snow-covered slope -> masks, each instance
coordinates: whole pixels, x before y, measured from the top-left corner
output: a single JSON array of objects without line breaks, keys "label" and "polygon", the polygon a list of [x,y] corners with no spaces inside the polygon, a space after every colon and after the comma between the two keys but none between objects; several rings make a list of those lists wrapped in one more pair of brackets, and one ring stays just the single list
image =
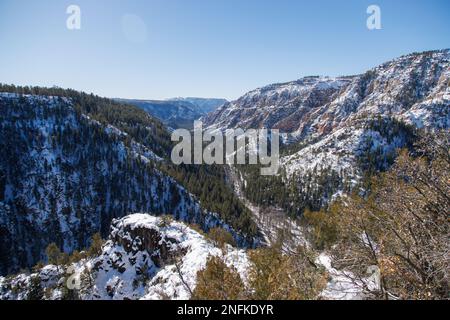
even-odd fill
[{"label": "snow-covered slope", "polygon": [[268,128],[279,129],[283,132],[292,132],[298,129],[300,123],[311,117],[311,113],[317,108],[331,101],[332,97],[339,92],[340,89],[350,83],[351,78],[332,78],[308,77],[299,80],[287,83],[270,85],[250,92],[246,94],[237,100],[224,105],[215,112],[209,114],[202,119],[207,127],[223,129],[237,127],[245,129],[252,128]]},{"label": "snow-covered slope", "polygon": [[63,299],[67,293],[67,287],[76,289],[80,299],[113,299],[117,300],[130,299],[189,299],[196,285],[197,272],[204,268],[209,256],[219,256],[230,266],[234,266],[245,282],[249,262],[245,251],[228,246],[223,250],[216,247],[202,235],[182,223],[156,217],[146,214],[134,214],[112,222],[109,238],[103,246],[100,255],[82,260],[64,267],[46,266],[32,274],[23,274],[6,278],[0,278],[0,299],[27,299],[31,293],[40,295],[45,299]]},{"label": "snow-covered slope", "polygon": [[281,160],[289,178],[294,174],[300,176],[314,171],[319,172],[325,169],[334,171],[342,178],[358,178],[369,165],[370,160],[376,162],[377,169],[386,169],[397,148],[405,147],[412,142],[411,130],[402,123],[429,130],[450,129],[450,51],[443,51],[409,55],[380,66],[357,78],[349,85],[330,103],[318,109],[316,113],[317,117],[306,123],[302,123],[300,128],[290,135],[295,138],[304,137],[305,147]]},{"label": "snow-covered slope", "polygon": [[277,129],[298,140],[326,135],[343,126],[354,119],[377,115],[391,115],[417,125],[438,128],[448,128],[450,124],[449,113],[450,50],[445,50],[411,54],[386,63],[371,70],[362,75],[336,78],[320,77],[308,77],[288,83],[271,85],[252,91],[235,101],[229,103],[203,118],[206,126],[218,128],[259,128],[263,127]]},{"label": "snow-covered slope", "polygon": [[414,141],[414,128],[429,130],[448,130],[450,126],[450,49],[407,55],[383,64],[361,75],[335,78],[321,77],[309,77],[283,84],[274,84],[252,91],[235,101],[229,103],[203,118],[207,127],[220,129],[233,128],[266,128],[279,129],[290,150],[281,158],[282,170],[288,179],[298,181],[298,187],[303,199],[321,197],[312,201],[308,205],[316,209],[342,191],[351,189],[368,170],[385,170],[395,157],[396,149],[410,146]]},{"label": "snow-covered slope", "polygon": [[89,238],[95,233],[101,231],[103,235],[107,234],[112,219],[122,217],[131,212],[153,212],[159,214],[169,214],[180,220],[198,223],[206,230],[210,227],[220,225],[227,227],[216,215],[205,211],[194,197],[173,179],[157,169],[156,164],[162,160],[153,150],[135,140],[128,134],[109,124],[103,124],[77,111],[70,98],[0,93],[0,146],[3,151],[0,155],[0,274],[15,272],[24,267],[30,267],[45,258],[44,251],[48,244],[54,242],[67,253],[89,246]]}]

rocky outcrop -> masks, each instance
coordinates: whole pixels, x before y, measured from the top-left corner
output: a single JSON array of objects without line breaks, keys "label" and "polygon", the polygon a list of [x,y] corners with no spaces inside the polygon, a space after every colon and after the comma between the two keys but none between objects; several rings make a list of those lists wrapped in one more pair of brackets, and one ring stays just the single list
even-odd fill
[{"label": "rocky outcrop", "polygon": [[[167,264],[170,264],[175,262],[176,257],[182,255],[184,252],[178,252],[174,249],[178,243],[176,239],[163,234],[161,232],[155,225],[139,225],[137,226],[128,222],[128,219],[113,220],[111,227],[110,240],[117,246],[121,246],[127,254],[135,255],[139,252],[148,252],[151,259],[157,268],[159,268]],[[163,220],[161,220],[160,224],[164,224]],[[166,220],[171,218],[165,217]]]},{"label": "rocky outcrop", "polygon": [[381,65],[361,75],[335,78],[325,77],[308,77],[292,82],[271,85],[249,92],[237,100],[229,103],[203,118],[205,126],[213,128],[268,128],[279,129],[294,139],[288,141],[295,141],[321,137],[347,125],[356,119],[378,116],[393,116],[415,125],[433,128],[448,128],[450,124],[449,104],[450,96],[450,49],[407,55]]},{"label": "rocky outcrop", "polygon": [[176,222],[169,218],[160,218],[145,214],[134,214],[112,222],[110,234],[98,256],[86,258],[66,266],[46,266],[31,274],[21,274],[5,278],[0,277],[0,299],[61,299],[70,298],[111,300],[136,299],[188,299],[195,288],[197,272],[205,267],[208,256],[221,256],[228,265],[236,267],[241,276],[245,279],[249,263],[245,251],[228,246],[225,251],[216,247],[202,235],[180,222]]}]

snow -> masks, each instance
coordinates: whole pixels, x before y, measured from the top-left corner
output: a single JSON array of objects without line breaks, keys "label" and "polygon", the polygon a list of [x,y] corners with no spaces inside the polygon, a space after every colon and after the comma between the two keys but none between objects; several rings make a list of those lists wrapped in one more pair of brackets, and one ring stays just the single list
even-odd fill
[{"label": "snow", "polygon": [[213,256],[221,256],[227,264],[236,267],[240,275],[245,278],[247,269],[249,264],[247,256],[244,250],[235,249],[230,246],[224,252],[220,249],[216,247],[197,232],[189,228],[181,222],[171,222],[169,226],[162,227],[158,225],[162,219],[143,214],[137,214],[126,217],[123,221],[124,225],[128,225],[132,229],[143,227],[156,229],[168,238],[173,239],[177,242],[173,249],[176,250],[181,250],[186,252],[179,263],[179,273],[175,264],[168,265],[159,270],[153,278],[154,279],[148,288],[146,294],[141,298],[154,300],[161,299],[161,293],[174,299],[190,299],[190,290],[195,289],[197,273],[205,267],[208,257]]},{"label": "snow", "polygon": [[281,158],[280,163],[281,167],[285,170],[287,179],[291,179],[295,175],[298,179],[310,175],[314,176],[325,170],[331,170],[338,174],[341,178],[346,177],[352,177],[354,186],[361,175],[357,165],[357,150],[366,137],[372,134],[371,132],[366,132],[361,128],[350,128],[346,127],[338,130],[316,143],[311,144],[295,153]]},{"label": "snow", "polygon": [[55,106],[59,103],[62,102],[67,104],[71,104],[71,99],[66,97],[52,96],[43,96],[39,95],[21,94],[4,92],[0,92],[0,100],[1,98],[12,99],[18,99],[22,98],[27,100],[31,103],[33,104],[40,103],[44,103],[50,106]]},{"label": "snow", "polygon": [[[70,274],[70,279],[63,278],[64,272],[51,265],[46,266],[37,273],[31,275],[21,274],[8,281],[4,278],[0,278],[0,299],[25,299],[27,295],[31,277],[37,276],[41,278],[43,288],[48,288],[51,292],[47,299],[57,299],[61,298],[62,287],[71,281],[80,285],[80,298],[90,300],[115,300],[132,299],[157,300],[165,298],[176,299],[189,299],[196,285],[197,273],[205,267],[209,256],[217,256],[222,258],[226,264],[235,268],[245,283],[250,262],[244,250],[228,246],[222,249],[216,247],[206,238],[183,223],[174,221],[169,221],[147,214],[133,214],[113,222],[109,239],[103,246],[101,254],[97,257],[84,260],[68,266],[67,273]],[[80,281],[87,270],[93,277],[92,287],[85,281]],[[8,290],[7,282],[13,286],[22,288],[13,292]],[[142,271],[146,276],[142,277]]]},{"label": "snow", "polygon": [[331,300],[360,300],[364,298],[363,292],[362,292],[360,284],[356,283],[350,279],[355,277],[349,272],[338,270],[332,267],[331,262],[331,257],[325,253],[321,253],[317,259],[317,263],[319,263],[325,267],[329,274],[331,279],[328,283],[326,289],[320,294],[323,298]]},{"label": "snow", "polygon": [[[163,159],[155,154],[154,152],[145,146],[132,140],[131,145],[131,155],[135,158],[140,158],[143,162],[148,163],[152,161],[163,161]],[[127,133],[109,124],[104,126],[99,122],[93,119],[88,116],[83,114],[82,117],[86,119],[91,123],[97,126],[101,127],[105,127],[104,130],[108,135],[120,137],[127,137],[128,135]],[[120,145],[123,150],[127,150],[123,142],[122,141]]]},{"label": "snow", "polygon": [[394,118],[427,130],[450,129],[450,88],[448,84],[450,80],[450,49],[404,56],[379,66],[362,75],[336,78],[320,77],[308,77],[292,82],[269,85],[249,92],[237,100],[225,105],[214,113],[204,118],[206,127],[224,130],[230,128],[257,129],[263,127],[280,129],[284,144],[300,142],[304,147],[299,151],[282,158],[281,163],[289,178],[295,175],[302,177],[329,169],[337,173],[341,179],[356,183],[360,180],[361,173],[356,160],[360,151],[360,147],[364,140],[372,136],[375,146],[380,146],[384,152],[390,152],[403,145],[401,140],[388,142],[377,133],[367,129],[364,124],[380,116]]},{"label": "snow", "polygon": [[[98,257],[82,261],[72,266],[75,273],[71,276],[80,279],[81,273],[88,268],[94,276],[94,283],[92,287],[83,289],[82,282],[81,299],[117,300],[128,299],[159,300],[165,298],[177,300],[183,300],[191,298],[191,291],[195,289],[198,271],[202,270],[210,256],[219,256],[230,266],[234,267],[246,284],[248,280],[249,260],[245,251],[228,246],[222,250],[216,247],[202,235],[182,223],[173,221],[163,223],[162,219],[148,214],[133,214],[114,222],[109,240],[104,245],[101,253]],[[331,258],[327,253],[321,253],[316,261],[325,267],[330,277],[328,284],[321,294],[322,298],[336,300],[356,300],[363,299],[365,295],[362,288],[366,287],[370,288],[374,285],[371,279],[354,280],[354,275],[349,272],[335,269],[332,265]],[[62,271],[57,271],[56,266],[46,266],[37,275],[41,277],[44,287],[53,290],[48,299],[61,299],[61,289],[55,285],[61,282]],[[6,279],[0,277],[0,299],[10,298],[25,299],[31,276],[22,274],[11,280],[15,287],[22,287],[17,296],[4,290]],[[160,234],[159,247],[151,251],[137,249],[143,242],[150,240],[140,238],[135,234],[137,230],[155,231],[152,237]],[[169,246],[171,252],[182,253],[177,262],[164,264],[159,268],[151,258],[157,255],[160,259],[164,244]],[[144,264],[148,264],[149,280],[145,283],[135,282],[139,277],[136,272]],[[135,245],[126,249],[118,241],[127,240]],[[63,279],[62,286],[67,281]]]},{"label": "snow", "polygon": [[[251,91],[236,101],[226,104],[213,114],[205,117],[207,126],[221,130],[231,127],[249,128],[262,126],[277,127],[283,130],[283,141],[287,143],[302,141],[306,144],[302,149],[281,159],[281,163],[287,174],[287,178],[300,177],[330,169],[356,186],[361,175],[356,161],[365,140],[370,139],[373,149],[380,148],[386,153],[402,145],[400,136],[388,142],[381,134],[364,126],[370,120],[380,115],[386,115],[427,130],[448,129],[450,125],[449,49],[435,53],[404,56],[370,70],[370,74],[343,78],[309,77],[288,83],[274,84]],[[84,299],[188,299],[196,283],[197,272],[204,268],[209,256],[221,256],[227,264],[236,268],[245,281],[250,263],[245,251],[228,246],[225,250],[216,247],[201,234],[181,222],[162,223],[162,219],[148,214],[134,214],[114,222],[109,240],[105,243],[99,256],[84,260],[72,265],[78,279],[86,269],[94,273],[94,286],[81,294]],[[26,99],[30,106],[38,110],[43,103],[49,108],[66,105],[67,116],[59,123],[52,117],[38,117],[29,121],[14,121],[15,128],[26,130],[34,127],[43,138],[41,147],[30,149],[29,156],[35,165],[24,185],[23,197],[32,212],[24,218],[38,228],[44,228],[51,203],[43,195],[48,195],[51,190],[49,181],[35,189],[40,197],[34,197],[30,191],[45,162],[52,167],[45,178],[53,177],[56,185],[63,186],[64,178],[76,183],[80,178],[77,172],[65,177],[61,177],[61,168],[54,163],[63,156],[61,148],[52,146],[51,138],[61,127],[78,129],[80,125],[68,98],[0,93],[0,99]],[[175,211],[181,220],[200,222],[205,230],[220,225],[238,237],[237,232],[220,220],[217,214],[204,211],[192,195],[172,179],[155,170],[148,187],[152,201],[163,203],[170,201],[170,186],[175,186],[182,197]],[[25,299],[32,276],[39,276],[45,288],[52,289],[49,299],[59,299],[63,295],[60,286],[64,281],[62,271],[50,264],[32,275],[20,274],[11,278],[0,277],[0,299]],[[329,299],[361,299],[365,297],[362,288],[374,288],[372,279],[349,280],[356,277],[348,271],[335,269],[332,265],[332,258],[325,252],[316,260],[325,267],[330,275],[330,280],[321,297]],[[280,228],[293,229],[296,244],[307,243],[295,221],[286,219],[265,225],[259,208],[241,198],[253,214],[268,244]],[[129,155],[146,163],[163,160],[145,146],[134,141],[128,146],[120,138],[114,150],[124,162]],[[74,248],[75,236],[70,231],[79,221],[73,216],[60,217],[60,228],[65,237],[64,249],[69,252]],[[82,119],[102,128],[110,136],[125,138],[128,134],[113,126],[103,124],[83,114]],[[5,202],[0,204],[0,217],[3,223],[8,224],[8,207],[5,203],[15,196],[14,185],[5,184]],[[143,228],[159,239],[155,247],[147,246],[152,239],[143,239],[139,234]],[[95,168],[102,174],[115,171],[104,161],[99,161]],[[69,202],[58,195],[58,211]],[[361,234],[361,240],[365,245],[373,244],[370,238]],[[118,202],[105,194],[107,207]],[[162,196],[157,194],[158,181],[163,184]],[[165,254],[165,249],[176,256],[176,262]],[[144,265],[146,269],[146,281],[139,272]],[[330,200],[344,194],[337,190]],[[85,205],[89,205],[90,199],[85,199]],[[74,159],[66,158],[68,164]],[[7,289],[11,284],[14,290]],[[411,95],[411,100],[404,100]]]},{"label": "snow", "polygon": [[[11,260],[11,267],[25,263],[32,265],[45,258],[44,249],[55,234],[60,234],[63,240],[62,249],[67,253],[86,245],[87,239],[80,239],[79,234],[89,235],[100,229],[101,213],[109,210],[113,212],[110,216],[119,216],[127,212],[146,211],[172,215],[178,219],[198,224],[204,230],[219,226],[230,231],[235,237],[238,244],[242,246],[246,245],[246,240],[222,220],[217,213],[208,212],[202,208],[198,200],[172,178],[151,166],[139,178],[130,171],[124,184],[124,188],[119,192],[114,192],[107,183],[104,189],[104,199],[99,199],[97,181],[112,181],[116,178],[125,176],[125,169],[121,168],[128,158],[139,158],[145,163],[163,160],[147,147],[131,139],[124,140],[128,135],[116,127],[98,122],[87,115],[77,115],[70,100],[59,98],[2,94],[0,98],[0,102],[8,102],[12,99],[27,99],[26,103],[5,103],[2,128],[6,128],[21,138],[18,145],[22,147],[20,151],[23,156],[17,159],[17,166],[21,178],[16,183],[5,181],[5,201],[0,201],[0,225],[6,229],[10,239],[15,245],[11,250],[23,250],[29,261]],[[69,153],[64,149],[64,145],[53,138],[63,131],[78,132],[91,130],[94,125],[115,139],[105,139],[105,144],[94,146],[97,141],[88,141],[84,144],[73,144]],[[16,218],[8,201],[13,199],[21,199],[28,210]],[[32,247],[15,240],[25,238],[24,233],[33,232],[36,236],[32,243],[41,251],[36,253]],[[79,166],[81,158],[93,160],[93,150],[98,158],[87,166]],[[36,133],[31,141],[26,135],[31,132]],[[49,231],[49,223],[56,223],[55,227]],[[53,108],[57,110],[54,114],[46,111]],[[178,194],[177,204],[172,201]],[[83,193],[78,199],[77,191]],[[128,204],[127,197],[133,197]],[[79,217],[85,217],[83,223]],[[118,193],[121,198],[114,198]],[[24,226],[19,229],[16,224]]]}]

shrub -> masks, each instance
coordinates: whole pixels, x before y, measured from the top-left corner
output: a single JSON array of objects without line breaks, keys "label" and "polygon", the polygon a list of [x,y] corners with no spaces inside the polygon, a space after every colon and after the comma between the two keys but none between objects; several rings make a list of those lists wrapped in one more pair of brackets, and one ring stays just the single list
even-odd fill
[{"label": "shrub", "polygon": [[246,296],[246,289],[242,280],[236,269],[232,267],[228,267],[222,259],[218,257],[210,257],[204,270],[199,271],[197,275],[197,285],[193,293],[192,298],[194,300],[235,300],[244,299]]},{"label": "shrub", "polygon": [[209,232],[207,236],[214,244],[216,246],[221,248],[228,244],[232,246],[236,246],[235,240],[234,239],[231,233],[226,230],[222,228],[214,228],[209,231]]}]

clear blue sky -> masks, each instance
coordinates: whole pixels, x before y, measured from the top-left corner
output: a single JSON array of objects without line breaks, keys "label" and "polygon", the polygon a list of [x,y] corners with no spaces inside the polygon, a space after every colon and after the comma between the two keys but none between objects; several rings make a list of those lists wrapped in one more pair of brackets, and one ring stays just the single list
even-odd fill
[{"label": "clear blue sky", "polygon": [[[308,75],[344,75],[360,73],[389,59],[412,52],[450,47],[450,0],[308,0],[127,0],[0,0],[0,82],[21,85],[57,86],[76,89],[111,97],[160,99],[178,96],[190,96],[236,98],[247,91],[271,83],[293,80]],[[366,10],[369,4],[378,4],[382,11],[382,30],[369,31],[366,27]],[[79,5],[82,11],[81,31],[69,31],[66,27],[66,7],[71,4]],[[138,15],[141,20],[123,19],[126,14]]]}]

